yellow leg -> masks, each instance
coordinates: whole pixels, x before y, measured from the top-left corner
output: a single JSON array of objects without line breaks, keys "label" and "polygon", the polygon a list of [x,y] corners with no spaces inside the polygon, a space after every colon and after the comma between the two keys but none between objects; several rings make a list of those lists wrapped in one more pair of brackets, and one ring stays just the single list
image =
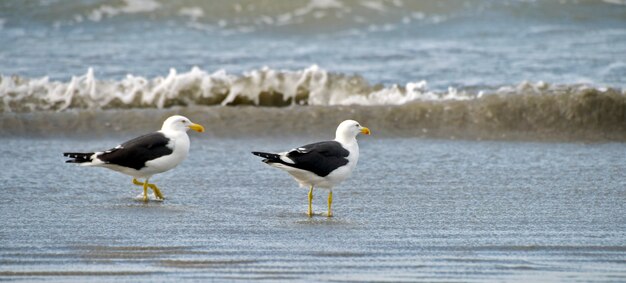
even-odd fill
[{"label": "yellow leg", "polygon": [[162,201],[164,198],[161,192],[157,187],[155,184],[148,184],[148,188],[149,186],[154,192],[157,198],[161,199]]},{"label": "yellow leg", "polygon": [[[153,184],[147,183],[147,179],[145,183],[143,183],[139,181],[135,178],[133,178],[132,183],[139,186],[146,186],[153,190],[157,198],[162,199],[163,201],[164,197],[161,192],[155,184]],[[147,189],[144,188],[144,201],[147,201]]]},{"label": "yellow leg", "polygon": [[313,215],[312,207],[313,193],[313,185],[311,185],[308,195],[308,211],[307,215],[310,217],[314,216]]},{"label": "yellow leg", "polygon": [[148,183],[148,179],[145,180],[145,182],[141,182],[139,181],[135,178],[133,178],[132,181],[134,185],[143,186],[144,193],[143,194],[143,201],[146,202],[148,201],[147,190],[147,189],[151,184]]},{"label": "yellow leg", "polygon": [[330,217],[332,217],[332,213],[331,209],[332,203],[332,190],[329,191],[328,200],[328,212],[327,216]]},{"label": "yellow leg", "polygon": [[144,202],[148,202],[148,198],[147,191],[149,183],[148,184],[148,180],[147,177],[143,185],[143,200]]}]

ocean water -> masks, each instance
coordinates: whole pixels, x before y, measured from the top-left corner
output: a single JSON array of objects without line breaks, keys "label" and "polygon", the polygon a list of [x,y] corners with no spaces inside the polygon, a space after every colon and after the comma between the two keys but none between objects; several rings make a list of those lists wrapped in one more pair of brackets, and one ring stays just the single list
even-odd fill
[{"label": "ocean water", "polygon": [[303,0],[289,1],[179,1],[139,0],[107,1],[91,0],[67,2],[63,1],[1,1],[0,11],[0,112],[24,112],[48,110],[142,108],[165,108],[177,105],[232,105],[243,104],[273,106],[298,105],[401,105],[417,101],[473,100],[486,95],[537,95],[597,93],[601,96],[617,94],[623,99],[626,73],[626,4],[620,0],[604,1],[406,1],[400,0],[378,1]]},{"label": "ocean water", "polygon": [[462,141],[432,139],[360,137],[361,158],[353,176],[334,190],[334,218],[326,218],[326,191],[316,190],[314,196],[314,218],[306,217],[307,190],[300,187],[285,173],[265,165],[250,150],[278,150],[302,144],[311,139],[287,138],[212,139],[194,132],[190,157],[176,169],[152,178],[166,196],[166,201],[143,203],[137,199],[141,189],[131,184],[129,177],[101,168],[86,168],[63,163],[62,151],[105,148],[117,143],[117,139],[52,139],[6,138],[2,140],[2,155],[11,157],[14,163],[3,162],[0,174],[3,184],[0,193],[0,279],[14,281],[98,282],[195,281],[293,281],[402,282],[618,282],[626,280],[626,236],[625,195],[626,145],[619,143],[600,144]]},{"label": "ocean water", "polygon": [[[626,281],[626,178],[626,2],[621,0],[499,1],[409,0],[236,0],[232,1],[166,0],[0,0],[0,280],[64,282],[109,281],[272,281],[619,282]],[[125,176],[99,168],[83,168],[65,164],[61,152],[104,149],[141,134],[158,129],[165,118],[180,113],[205,126],[206,134],[191,133],[192,153],[180,167],[153,178],[167,198],[165,202],[138,202],[139,189]],[[360,138],[361,158],[353,177],[334,191],[334,217],[306,217],[306,192],[284,173],[266,166],[249,153],[254,150],[282,151],[313,141],[331,139],[338,122],[354,118],[371,129],[374,135]],[[316,191],[313,209],[319,213],[326,211],[326,192]]]}]

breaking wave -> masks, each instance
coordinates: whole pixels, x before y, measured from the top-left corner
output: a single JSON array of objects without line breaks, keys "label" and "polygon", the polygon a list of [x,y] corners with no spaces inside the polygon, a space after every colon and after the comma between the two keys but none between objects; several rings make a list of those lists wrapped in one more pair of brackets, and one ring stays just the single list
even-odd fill
[{"label": "breaking wave", "polygon": [[493,95],[508,96],[521,95],[530,100],[537,100],[536,96],[559,97],[553,103],[560,103],[565,100],[575,100],[583,96],[591,95],[625,99],[625,94],[622,90],[607,88],[596,88],[586,85],[552,85],[542,82],[535,83],[523,82],[517,85],[479,89],[475,88],[461,89],[450,87],[446,90],[430,90],[426,81],[409,82],[403,85],[386,86],[378,84],[372,84],[360,76],[328,72],[315,65],[299,71],[280,71],[267,68],[252,71],[239,75],[230,74],[223,70],[209,73],[196,67],[187,72],[180,73],[172,68],[167,76],[149,79],[139,76],[127,75],[123,80],[98,80],[91,68],[84,75],[72,77],[68,82],[50,80],[48,77],[38,78],[26,78],[15,76],[0,76],[0,112],[64,111],[71,109],[92,109],[169,108],[174,106],[209,105],[231,106],[236,105],[272,106],[308,105],[323,106],[356,105],[372,106],[381,105],[402,105],[416,101],[459,101],[474,100]]},{"label": "breaking wave", "polygon": [[160,121],[169,115],[182,114],[196,121],[211,125],[209,132],[222,136],[276,133],[273,129],[287,130],[291,133],[308,133],[312,130],[333,127],[336,122],[345,119],[356,119],[377,129],[379,135],[482,139],[572,140],[626,140],[626,92],[620,89],[596,87],[582,84],[554,85],[543,82],[523,82],[516,85],[493,87],[450,88],[443,90],[429,89],[426,81],[411,82],[401,85],[372,84],[360,76],[328,72],[315,65],[299,71],[281,71],[265,68],[234,76],[222,70],[211,73],[195,68],[181,74],[172,69],[168,76],[151,79],[130,75],[120,80],[97,80],[92,69],[85,74],[64,82],[41,78],[31,78],[0,76],[0,135],[38,135],[71,134],[108,135],[114,132],[138,131],[154,127],[154,121]]}]

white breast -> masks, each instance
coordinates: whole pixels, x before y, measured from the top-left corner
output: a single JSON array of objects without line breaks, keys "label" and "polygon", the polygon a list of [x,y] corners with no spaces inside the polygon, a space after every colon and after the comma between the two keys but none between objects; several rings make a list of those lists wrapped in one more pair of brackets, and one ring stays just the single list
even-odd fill
[{"label": "white breast", "polygon": [[359,156],[359,148],[356,139],[354,142],[347,144],[343,144],[344,147],[347,148],[350,153],[351,154],[347,157],[348,161],[346,165],[339,168],[330,173],[326,178],[326,184],[319,185],[322,187],[332,188],[345,180],[351,176],[352,172],[356,166],[358,162]]},{"label": "white breast", "polygon": [[146,162],[147,167],[139,170],[146,174],[155,174],[164,172],[169,170],[179,165],[183,160],[187,158],[190,146],[189,136],[184,132],[178,132],[173,134],[171,133],[166,133],[166,137],[170,138],[171,142],[167,145],[173,148],[173,152],[171,154]]}]

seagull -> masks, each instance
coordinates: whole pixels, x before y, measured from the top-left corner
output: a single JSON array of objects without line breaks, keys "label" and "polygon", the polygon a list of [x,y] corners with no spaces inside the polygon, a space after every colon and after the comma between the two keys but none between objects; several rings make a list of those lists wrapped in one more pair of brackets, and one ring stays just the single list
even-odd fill
[{"label": "seagull", "polygon": [[308,208],[307,215],[313,217],[312,205],[313,191],[314,187],[329,189],[328,202],[328,211],[327,216],[332,218],[331,204],[332,206],[332,188],[348,178],[357,164],[359,156],[359,149],[356,137],[359,133],[370,135],[370,130],[366,127],[361,126],[357,121],[351,120],[346,120],[339,124],[336,131],[336,135],[334,141],[324,141],[310,144],[299,147],[286,152],[277,153],[255,152],[251,153],[264,158],[263,162],[273,167],[281,169],[290,174],[301,186],[309,188],[308,199]]},{"label": "seagull", "polygon": [[[190,145],[189,137],[186,132],[190,129],[200,132],[204,131],[203,126],[191,122],[188,118],[176,114],[166,119],[163,123],[161,130],[134,138],[106,151],[84,153],[66,152],[62,155],[72,158],[65,163],[76,163],[82,166],[89,166],[104,167],[133,177],[132,181],[134,185],[143,186],[143,201],[148,202],[147,188],[151,188],[159,200],[165,199],[155,184],[149,183],[149,179],[156,174],[165,172],[177,166],[187,157]],[[141,178],[145,179],[143,183],[137,180]]]}]

